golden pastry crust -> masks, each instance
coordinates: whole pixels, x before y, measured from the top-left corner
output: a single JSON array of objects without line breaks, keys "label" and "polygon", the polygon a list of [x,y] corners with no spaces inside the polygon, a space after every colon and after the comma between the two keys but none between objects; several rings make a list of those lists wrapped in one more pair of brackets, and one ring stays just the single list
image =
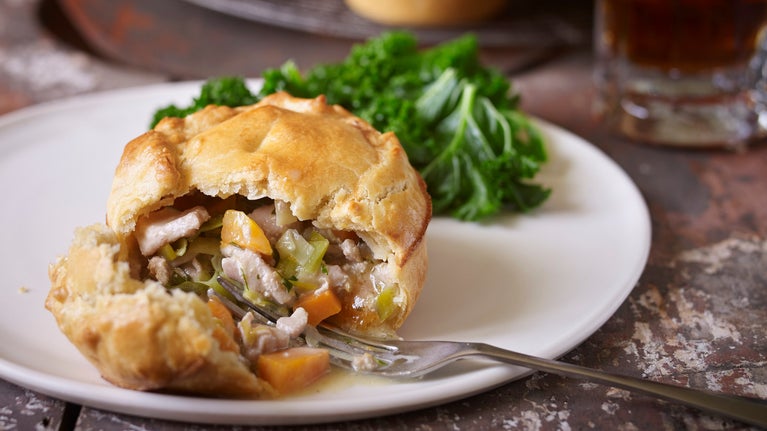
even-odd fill
[{"label": "golden pastry crust", "polygon": [[252,200],[267,197],[288,202],[292,213],[301,220],[313,220],[316,227],[356,232],[372,250],[376,258],[390,262],[390,274],[406,295],[396,316],[382,323],[364,310],[356,310],[348,304],[334,322],[355,332],[376,335],[390,335],[402,324],[416,302],[426,276],[427,256],[424,235],[431,217],[431,202],[421,177],[409,163],[406,153],[393,133],[380,133],[366,122],[337,105],[328,105],[323,96],[312,99],[295,98],[285,93],[276,93],[251,106],[235,108],[210,106],[185,118],[166,118],[150,131],[132,141],[127,145],[117,168],[107,207],[107,224],[124,238],[132,234],[138,218],[162,207],[171,205],[176,199],[196,191],[223,198],[238,194]]},{"label": "golden pastry crust", "polygon": [[99,224],[76,230],[74,239],[67,256],[59,258],[48,270],[52,285],[45,305],[54,315],[61,330],[88,360],[97,367],[104,379],[118,386],[142,390],[162,390],[215,396],[265,398],[275,396],[272,388],[253,374],[237,353],[222,349],[213,333],[217,324],[205,303],[196,295],[179,291],[169,292],[155,280],[139,281],[130,275],[128,250],[106,226]]},{"label": "golden pastry crust", "polygon": [[194,294],[168,290],[157,281],[141,279],[147,260],[138,252],[134,230],[138,219],[160,208],[173,205],[180,197],[202,194],[220,199],[239,194],[253,201],[267,197],[288,203],[292,213],[301,220],[310,220],[319,228],[355,232],[370,248],[376,259],[386,262],[388,276],[399,284],[398,311],[382,322],[372,310],[354,306],[356,290],[343,299],[343,311],[332,318],[334,323],[356,333],[381,336],[392,335],[411,311],[425,282],[427,263],[425,232],[431,216],[431,204],[424,182],[411,165],[393,133],[379,133],[368,124],[338,106],[327,105],[324,98],[300,99],[278,92],[255,105],[236,108],[210,106],[185,118],[166,118],[153,129],[128,143],[117,167],[107,206],[107,224],[78,229],[68,255],[57,260],[49,270],[52,287],[46,302],[64,334],[99,369],[105,379],[121,387],[145,390],[168,390],[211,395],[262,398],[276,395],[269,385],[256,377],[238,354],[223,348],[214,332],[217,324],[203,299]]}]

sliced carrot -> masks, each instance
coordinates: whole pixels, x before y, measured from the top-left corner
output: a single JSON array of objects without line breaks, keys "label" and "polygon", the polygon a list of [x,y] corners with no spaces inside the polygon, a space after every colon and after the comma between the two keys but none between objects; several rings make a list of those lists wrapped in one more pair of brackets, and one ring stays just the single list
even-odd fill
[{"label": "sliced carrot", "polygon": [[294,347],[285,350],[259,355],[257,362],[257,370],[258,376],[266,381],[280,394],[286,394],[306,387],[324,375],[329,371],[329,355],[327,350],[323,349],[307,347]]},{"label": "sliced carrot", "polygon": [[259,225],[244,212],[230,209],[224,213],[221,235],[221,240],[222,246],[231,244],[268,256],[272,256],[272,248],[268,239]]},{"label": "sliced carrot", "polygon": [[219,342],[219,345],[222,350],[238,351],[239,347],[234,339],[234,332],[236,328],[233,317],[227,308],[216,298],[214,296],[206,303],[214,317],[219,324],[214,328],[212,336]]},{"label": "sliced carrot", "polygon": [[325,319],[340,312],[342,308],[341,302],[332,290],[328,289],[324,289],[319,292],[310,292],[300,296],[294,308],[302,307],[308,313],[308,324],[315,326]]}]

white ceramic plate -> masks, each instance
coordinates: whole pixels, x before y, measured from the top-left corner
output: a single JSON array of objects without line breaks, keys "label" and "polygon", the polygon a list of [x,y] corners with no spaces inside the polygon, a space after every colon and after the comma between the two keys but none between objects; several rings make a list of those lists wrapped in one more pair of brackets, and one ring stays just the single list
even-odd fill
[{"label": "white ceramic plate", "polygon": [[[0,118],[0,195],[4,204],[0,216],[0,275],[0,377],[52,396],[98,408],[137,415],[183,421],[240,424],[291,424],[347,420],[412,410],[466,397],[523,376],[526,369],[462,360],[422,380],[397,383],[348,378],[326,385],[325,390],[278,401],[216,400],[123,390],[106,383],[58,330],[51,315],[43,307],[48,288],[47,266],[67,250],[74,227],[102,221],[113,172],[125,142],[146,130],[152,111],[169,103],[188,103],[199,88],[199,82],[145,87],[86,96],[22,110]],[[551,199],[540,209],[528,215],[504,215],[481,225],[436,218],[427,231],[430,260],[428,280],[418,305],[400,333],[407,338],[481,341],[549,358],[561,356],[593,333],[612,315],[633,288],[644,267],[649,250],[650,226],[647,209],[637,188],[617,165],[587,142],[542,120],[539,124],[548,140],[551,159],[538,179],[554,189]]]}]

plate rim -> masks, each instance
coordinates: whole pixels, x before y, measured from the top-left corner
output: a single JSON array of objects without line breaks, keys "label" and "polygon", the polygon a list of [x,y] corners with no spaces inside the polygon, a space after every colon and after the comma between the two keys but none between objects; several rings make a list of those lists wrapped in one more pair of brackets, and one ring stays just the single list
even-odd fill
[{"label": "plate rim", "polygon": [[[84,393],[92,387],[123,393],[147,395],[151,398],[163,399],[180,396],[135,391],[121,388],[103,386],[81,381],[77,383],[86,387],[74,392],[66,388],[72,381],[33,369],[0,356],[0,377],[15,384],[61,399],[111,411],[153,418],[185,421],[189,422],[189,410],[181,410],[168,412],[158,408],[150,412],[139,410],[137,406],[116,404],[107,400],[95,400]],[[547,133],[576,142],[586,151],[592,152],[621,176],[624,185],[629,187],[643,210],[642,249],[638,251],[638,263],[627,279],[632,281],[631,286],[622,288],[613,301],[606,303],[598,314],[600,318],[591,321],[588,329],[581,332],[582,336],[564,348],[552,348],[550,354],[543,355],[552,359],[563,355],[578,346],[600,328],[626,300],[644,271],[650,253],[652,229],[649,210],[640,190],[627,173],[600,149],[581,137],[557,125],[536,117],[530,117]],[[202,81],[196,80],[143,85],[90,93],[30,106],[0,116],[0,133],[18,123],[42,116],[51,115],[123,97],[144,99],[161,92],[184,94],[197,89]],[[435,398],[415,404],[363,409],[350,409],[340,413],[336,411],[325,415],[301,416],[290,414],[291,424],[317,424],[335,421],[368,418],[396,412],[403,412],[446,403],[481,393],[523,377],[531,372],[492,367],[482,371],[483,381],[493,381],[468,391],[455,391],[448,396]],[[286,412],[275,416],[244,417],[237,409],[216,414],[192,418],[194,422],[251,425],[285,424]],[[282,401],[270,401],[212,400],[208,398],[192,398],[207,403],[218,401],[240,404],[286,402]],[[0,150],[6,147],[10,143],[0,142]],[[44,381],[52,378],[52,387]],[[248,82],[259,82],[256,78]],[[185,401],[191,398],[181,396]]]}]

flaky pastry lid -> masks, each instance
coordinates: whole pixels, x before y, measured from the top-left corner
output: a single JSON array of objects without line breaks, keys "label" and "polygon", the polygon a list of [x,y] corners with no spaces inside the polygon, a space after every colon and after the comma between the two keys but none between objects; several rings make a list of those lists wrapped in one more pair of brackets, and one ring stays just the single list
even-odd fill
[{"label": "flaky pastry lid", "polygon": [[235,108],[210,106],[185,118],[165,118],[153,129],[128,143],[117,167],[107,205],[107,223],[119,236],[130,236],[138,218],[159,208],[172,204],[175,199],[197,190],[207,195],[224,198],[238,193],[252,200],[267,197],[288,202],[294,215],[303,220],[313,220],[318,227],[354,231],[370,246],[377,258],[389,260],[393,256],[397,265],[402,266],[422,239],[431,216],[431,203],[423,180],[409,163],[406,154],[394,133],[380,133],[366,122],[337,105],[328,105],[323,96],[312,99],[295,98],[285,93],[276,93],[254,105]]}]

